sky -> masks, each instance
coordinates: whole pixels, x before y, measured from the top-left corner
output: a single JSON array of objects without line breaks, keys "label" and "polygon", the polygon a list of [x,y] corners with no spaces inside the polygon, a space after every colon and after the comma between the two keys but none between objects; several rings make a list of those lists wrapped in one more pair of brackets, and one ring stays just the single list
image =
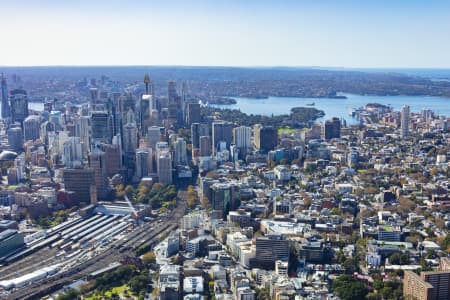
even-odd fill
[{"label": "sky", "polygon": [[164,1],[142,0],[38,0],[20,0],[14,1],[0,0],[0,66],[95,65],[176,65],[199,66],[308,66],[366,68],[450,68],[450,0],[331,0],[179,0]]}]

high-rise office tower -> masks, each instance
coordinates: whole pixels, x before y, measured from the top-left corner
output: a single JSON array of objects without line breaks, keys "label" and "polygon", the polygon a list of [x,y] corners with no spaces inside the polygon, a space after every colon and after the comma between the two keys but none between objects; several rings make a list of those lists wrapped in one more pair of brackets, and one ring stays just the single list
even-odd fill
[{"label": "high-rise office tower", "polygon": [[170,145],[166,142],[162,141],[161,142],[157,142],[155,148],[155,153],[158,154],[159,152],[166,151],[170,151],[169,146]]},{"label": "high-rise office tower", "polygon": [[122,166],[121,162],[122,162],[120,145],[118,144],[102,144],[101,146],[104,153],[105,161],[105,168],[106,176],[111,177],[119,173]]},{"label": "high-rise office tower", "polygon": [[273,150],[277,146],[278,140],[278,136],[277,129],[273,127],[269,126],[263,126],[259,124],[254,125],[254,138],[255,148],[260,151],[267,152]]},{"label": "high-rise office tower", "polygon": [[97,199],[106,199],[108,192],[108,179],[106,175],[105,164],[105,158],[104,153],[100,149],[96,148],[89,155],[89,167],[93,169],[94,173],[95,184],[97,192]]},{"label": "high-rise office tower", "polygon": [[186,124],[187,126],[191,126],[194,123],[198,123],[201,121],[200,108],[200,104],[198,103],[187,103],[186,106]]},{"label": "high-rise office tower", "polygon": [[90,148],[90,141],[91,137],[90,130],[90,124],[91,120],[90,117],[86,116],[79,116],[81,117],[75,119],[75,136],[79,137],[80,138],[80,142],[82,146],[83,152],[83,157],[87,157],[87,154]]},{"label": "high-rise office tower", "polygon": [[216,211],[220,211],[222,216],[225,217],[230,209],[231,203],[231,188],[229,184],[221,183],[216,183],[211,186],[211,198],[210,200],[212,209]]},{"label": "high-rise office tower", "polygon": [[129,178],[134,175],[135,161],[135,155],[138,144],[137,128],[135,120],[133,111],[130,109],[127,114],[126,123],[123,129],[123,145],[124,165],[127,169]]},{"label": "high-rise office tower", "polygon": [[150,126],[152,127],[148,127],[148,131],[147,136],[149,146],[154,150],[156,149],[156,144],[161,141],[161,127],[155,126]]},{"label": "high-rise office tower", "polygon": [[138,149],[136,153],[136,178],[139,180],[143,178],[144,177],[148,176],[149,172],[149,167],[150,153],[148,149]]},{"label": "high-rise office tower", "polygon": [[200,147],[200,136],[209,136],[209,129],[207,124],[197,123],[193,123],[191,126],[191,130],[192,148],[195,149],[196,149]]},{"label": "high-rise office tower", "polygon": [[82,165],[83,157],[83,152],[79,137],[69,137],[67,141],[64,142],[63,146],[63,150],[62,161],[65,167],[71,168],[78,167]]},{"label": "high-rise office tower", "polygon": [[29,114],[28,105],[28,99],[26,91],[22,89],[15,89],[10,92],[10,100],[11,118],[13,123],[16,122],[21,123],[21,127],[23,125],[23,121],[27,118]]},{"label": "high-rise office tower", "polygon": [[147,72],[144,76],[145,92],[146,95],[149,95],[150,94],[149,87],[150,82],[150,78],[148,73]]},{"label": "high-rise office tower", "polygon": [[169,81],[168,84],[168,98],[169,104],[177,102],[177,98],[178,96],[176,86],[176,82],[174,81]]},{"label": "high-rise office tower", "polygon": [[168,111],[168,115],[167,117],[169,126],[182,125],[184,120],[183,119],[183,113],[184,109],[183,108],[182,97],[181,97],[177,94],[176,83],[175,81],[169,81],[168,84],[168,106],[167,104]]},{"label": "high-rise office tower", "polygon": [[40,117],[38,116],[33,116],[35,115],[27,117],[24,121],[24,140],[27,141],[31,140],[32,141],[39,139],[40,135]]},{"label": "high-rise office tower", "polygon": [[151,124],[151,120],[152,102],[152,95],[143,94],[141,98],[139,109],[140,123],[140,127],[143,131],[144,130]]},{"label": "high-rise office tower", "polygon": [[5,79],[3,72],[1,75],[1,95],[2,99],[1,106],[1,115],[2,119],[5,119],[11,117],[10,107],[9,102],[8,95],[7,84],[6,77]]},{"label": "high-rise office tower", "polygon": [[99,99],[99,92],[98,88],[91,88],[89,89],[90,99],[90,109],[91,111],[95,111],[97,110],[97,106]]},{"label": "high-rise office tower", "polygon": [[283,235],[272,234],[256,238],[256,261],[259,266],[263,268],[270,269],[274,269],[275,265],[275,261],[279,260],[284,261],[289,261],[289,240]]},{"label": "high-rise office tower", "polygon": [[200,136],[200,142],[199,153],[198,155],[203,157],[206,156],[211,156],[211,138],[208,136]]},{"label": "high-rise office tower", "polygon": [[210,198],[212,209],[218,211],[222,216],[225,220],[229,212],[230,211],[236,209],[240,205],[239,202],[240,195],[239,190],[236,185],[232,185],[225,183],[216,183],[211,186],[211,191]]},{"label": "high-rise office tower", "polygon": [[232,123],[223,121],[212,122],[212,140],[213,154],[215,154],[220,142],[225,142],[226,144],[226,148],[228,149],[232,142],[233,138],[232,129],[233,131],[234,126]]},{"label": "high-rise office tower", "polygon": [[187,165],[187,158],[186,143],[184,139],[182,138],[177,138],[176,143],[175,141],[175,146],[174,157],[175,155],[174,161],[174,165],[176,166],[183,165]]},{"label": "high-rise office tower", "polygon": [[89,168],[64,168],[63,171],[63,178],[65,190],[74,192],[74,198],[76,201],[90,203],[91,201],[91,186],[95,187],[95,173],[93,169]]},{"label": "high-rise office tower", "polygon": [[239,149],[239,154],[241,158],[244,158],[251,148],[251,134],[252,130],[251,127],[244,126],[240,126],[233,129],[233,137],[235,146]]},{"label": "high-rise office tower", "polygon": [[55,130],[58,131],[63,130],[64,121],[63,120],[63,116],[61,111],[51,111],[49,117],[49,121],[55,125]]},{"label": "high-rise office tower", "polygon": [[409,128],[410,112],[410,108],[408,105],[404,105],[401,112],[401,137],[403,138],[408,136],[409,134]]},{"label": "high-rise office tower", "polygon": [[182,84],[182,100],[185,104],[188,100],[188,96],[189,92],[188,83],[185,81],[183,81]]},{"label": "high-rise office tower", "polygon": [[21,128],[18,124],[10,127],[7,131],[8,143],[10,147],[10,149],[17,152],[23,149],[23,142],[24,144],[23,137],[23,133]]},{"label": "high-rise office tower", "polygon": [[145,94],[150,95],[154,95],[154,85],[148,73],[145,73],[144,76]]},{"label": "high-rise office tower", "polygon": [[167,150],[159,150],[161,151],[157,151],[157,155],[156,159],[157,165],[157,172],[158,178],[160,183],[167,185],[172,183],[172,160],[170,152]]},{"label": "high-rise office tower", "polygon": [[[181,117],[182,119],[182,123],[186,122],[187,120],[187,112],[188,96],[189,91],[188,89],[188,85],[186,81],[183,81],[182,83],[181,96],[180,102],[182,115]],[[196,121],[194,122],[199,122],[200,120]],[[189,122],[188,127],[190,124]]]},{"label": "high-rise office tower", "polygon": [[111,136],[109,120],[110,121],[108,114],[105,112],[92,112],[91,115],[91,127],[92,143],[110,143],[111,141]]},{"label": "high-rise office tower", "polygon": [[145,90],[145,94],[142,95],[141,100],[139,106],[140,125],[139,126],[142,134],[144,134],[144,132],[151,123],[152,113],[156,106],[155,107],[153,96],[151,89],[151,82],[150,78],[148,74],[145,74],[144,78]]},{"label": "high-rise office tower", "polygon": [[124,116],[130,109],[133,110],[134,110],[136,105],[136,101],[135,98],[132,93],[124,93],[124,94],[120,96],[118,100],[119,104],[119,110]]},{"label": "high-rise office tower", "polygon": [[339,118],[334,117],[331,119],[324,122],[323,129],[322,135],[325,140],[329,140],[335,138],[340,138],[341,122]]},{"label": "high-rise office tower", "polygon": [[120,119],[118,111],[117,100],[116,102],[113,98],[109,97],[106,102],[106,110],[108,114],[109,118],[110,136],[114,136],[120,133]]}]

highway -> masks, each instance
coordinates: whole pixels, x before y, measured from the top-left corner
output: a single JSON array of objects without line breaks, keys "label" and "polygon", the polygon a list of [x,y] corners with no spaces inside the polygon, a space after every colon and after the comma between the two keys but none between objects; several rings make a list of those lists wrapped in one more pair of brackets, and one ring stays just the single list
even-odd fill
[{"label": "highway", "polygon": [[24,288],[16,290],[7,296],[6,299],[35,299],[46,295],[59,289],[75,280],[85,277],[95,271],[108,266],[112,263],[119,261],[128,256],[135,256],[134,251],[141,246],[153,245],[155,242],[159,242],[159,237],[169,233],[177,228],[179,219],[183,216],[186,208],[187,192],[184,190],[178,192],[177,206],[163,218],[161,222],[153,222],[144,224],[128,234],[122,239],[114,243],[113,246],[89,259],[65,271],[59,271],[56,275],[30,285]]}]

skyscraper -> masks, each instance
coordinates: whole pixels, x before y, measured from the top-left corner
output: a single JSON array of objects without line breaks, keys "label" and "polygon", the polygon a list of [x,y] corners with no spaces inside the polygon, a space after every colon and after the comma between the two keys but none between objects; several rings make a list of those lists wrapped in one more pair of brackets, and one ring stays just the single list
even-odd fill
[{"label": "skyscraper", "polygon": [[149,165],[150,153],[148,149],[138,149],[136,153],[136,178],[140,180],[144,177],[148,176],[149,172]]},{"label": "skyscraper", "polygon": [[410,108],[408,105],[404,105],[401,112],[401,137],[403,138],[408,136],[409,134],[409,128],[410,112]]},{"label": "skyscraper", "polygon": [[187,103],[186,106],[186,125],[189,126],[194,123],[198,123],[201,121],[200,108],[200,104],[198,103]]},{"label": "skyscraper", "polygon": [[80,138],[80,142],[82,146],[83,152],[83,157],[87,157],[87,154],[90,148],[90,141],[91,137],[90,132],[90,117],[86,116],[79,116],[81,117],[75,119],[75,136],[79,137]]},{"label": "skyscraper", "polygon": [[136,102],[135,98],[132,93],[124,93],[124,94],[120,96],[118,100],[119,104],[119,112],[125,115],[129,110],[129,109],[134,110],[136,105],[135,102]]},{"label": "skyscraper", "polygon": [[139,125],[141,130],[145,130],[151,123],[150,121],[152,109],[153,102],[152,95],[144,94],[141,98],[139,110],[140,121],[140,125]]},{"label": "skyscraper", "polygon": [[121,155],[120,145],[118,144],[101,144],[103,152],[104,150],[105,156],[105,166],[106,176],[111,177],[119,173],[122,166],[121,163],[122,162]]},{"label": "skyscraper", "polygon": [[195,123],[194,122],[191,126],[191,130],[192,148],[195,149],[196,149],[200,147],[199,140],[201,136],[209,136],[209,129],[207,124]]},{"label": "skyscraper", "polygon": [[27,141],[31,140],[33,141],[39,139],[40,135],[40,117],[38,116],[33,116],[35,115],[27,117],[24,121],[24,140]]},{"label": "skyscraper", "polygon": [[1,95],[2,99],[1,106],[1,117],[4,119],[9,118],[11,115],[9,101],[8,97],[7,84],[6,78],[5,78],[3,73],[2,72],[1,79]]},{"label": "skyscraper", "polygon": [[175,148],[174,155],[175,153],[174,165],[176,166],[183,165],[187,165],[187,160],[186,143],[184,139],[182,138],[177,138],[176,142],[175,143]]},{"label": "skyscraper", "polygon": [[200,142],[199,153],[198,155],[203,157],[206,156],[210,156],[211,154],[211,138],[208,136],[200,136]]},{"label": "skyscraper", "polygon": [[269,126],[263,126],[259,124],[254,125],[254,139],[255,147],[256,149],[261,151],[266,152],[273,150],[277,145],[278,141],[278,136],[277,129],[273,127]]},{"label": "skyscraper", "polygon": [[150,94],[149,89],[150,78],[148,73],[147,72],[144,76],[145,92],[146,95],[149,95]]},{"label": "skyscraper", "polygon": [[99,92],[98,88],[90,88],[89,92],[90,96],[90,105],[91,111],[96,111],[97,107],[97,105],[99,98]]},{"label": "skyscraper", "polygon": [[106,175],[105,162],[105,158],[104,153],[100,149],[96,148],[89,155],[89,167],[94,170],[94,178],[97,194],[98,199],[105,199],[108,193],[108,179]]},{"label": "skyscraper", "polygon": [[65,190],[74,192],[74,198],[76,201],[90,203],[91,199],[91,186],[95,186],[95,173],[93,169],[89,168],[83,169],[79,168],[70,169],[68,168],[63,170],[63,175]]},{"label": "skyscraper", "polygon": [[263,268],[270,269],[274,269],[276,260],[289,261],[289,240],[287,240],[285,236],[273,234],[256,238],[256,259],[257,264]]},{"label": "skyscraper", "polygon": [[23,149],[23,135],[21,127],[17,124],[16,126],[14,125],[10,127],[7,131],[8,143],[10,147],[10,149],[17,152],[18,151],[22,149]]},{"label": "skyscraper", "polygon": [[226,144],[227,149],[229,149],[230,144],[231,146],[233,136],[232,131],[234,126],[232,123],[223,121],[219,121],[217,122],[213,122],[212,125],[212,140],[213,154],[215,154],[220,142],[225,142]]},{"label": "skyscraper", "polygon": [[165,185],[168,185],[172,183],[172,159],[169,151],[167,150],[160,150],[162,151],[157,151],[157,156],[156,160],[157,164],[157,173],[160,184],[161,183]]},{"label": "skyscraper", "polygon": [[177,93],[176,86],[176,82],[174,81],[169,81],[168,84],[168,98],[169,104],[171,103],[175,103],[177,100],[178,95]]},{"label": "skyscraper", "polygon": [[325,140],[329,140],[335,138],[340,138],[340,136],[341,122],[339,118],[333,117],[332,119],[325,121],[324,125],[323,126],[323,130],[322,135]]},{"label": "skyscraper", "polygon": [[72,167],[77,167],[81,166],[83,159],[83,154],[82,145],[80,142],[80,138],[78,137],[69,137],[67,141],[64,142],[63,147],[63,153],[62,160],[65,167],[74,168]]},{"label": "skyscraper", "polygon": [[244,126],[240,126],[233,129],[233,138],[235,146],[239,149],[239,154],[241,158],[245,157],[246,153],[247,154],[251,147],[251,133],[252,131],[251,127]]},{"label": "skyscraper", "polygon": [[155,126],[150,126],[152,127],[148,127],[147,139],[148,139],[149,146],[154,150],[156,149],[156,145],[161,139],[161,127]]},{"label": "skyscraper", "polygon": [[28,105],[28,99],[26,91],[22,89],[15,89],[10,92],[10,103],[11,113],[12,123],[17,122],[23,125],[23,121],[27,118],[29,114]]},{"label": "skyscraper", "polygon": [[123,143],[124,165],[128,171],[128,176],[129,178],[134,175],[135,163],[135,156],[136,150],[138,146],[138,141],[137,128],[135,120],[133,111],[130,109],[127,114],[126,123],[123,129]]},{"label": "skyscraper", "polygon": [[[186,81],[183,81],[182,84],[181,96],[180,103],[182,115],[181,113],[182,124],[183,123],[187,121],[187,112],[188,96],[188,85]],[[201,120],[195,120],[195,122],[199,122]],[[190,125],[191,123],[187,124]]]},{"label": "skyscraper", "polygon": [[91,127],[92,139],[92,143],[110,143],[111,141],[111,137],[109,117],[107,113],[105,112],[92,112],[91,115]]}]

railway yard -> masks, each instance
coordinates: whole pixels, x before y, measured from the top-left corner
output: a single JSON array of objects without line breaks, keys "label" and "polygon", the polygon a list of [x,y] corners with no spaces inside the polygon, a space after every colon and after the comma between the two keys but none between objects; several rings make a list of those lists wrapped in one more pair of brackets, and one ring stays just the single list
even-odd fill
[{"label": "railway yard", "polygon": [[179,191],[178,196],[177,206],[165,216],[158,218],[146,223],[137,221],[129,215],[111,215],[95,213],[85,217],[75,217],[68,221],[45,231],[45,235],[41,238],[27,243],[26,247],[7,257],[1,258],[0,277],[0,287],[4,289],[0,291],[0,298],[11,299],[35,299],[52,292],[76,280],[83,278],[100,269],[107,267],[113,263],[122,261],[125,257],[134,257],[136,248],[145,247],[153,247],[162,237],[178,227],[178,220],[183,216],[186,206],[186,191]]}]

